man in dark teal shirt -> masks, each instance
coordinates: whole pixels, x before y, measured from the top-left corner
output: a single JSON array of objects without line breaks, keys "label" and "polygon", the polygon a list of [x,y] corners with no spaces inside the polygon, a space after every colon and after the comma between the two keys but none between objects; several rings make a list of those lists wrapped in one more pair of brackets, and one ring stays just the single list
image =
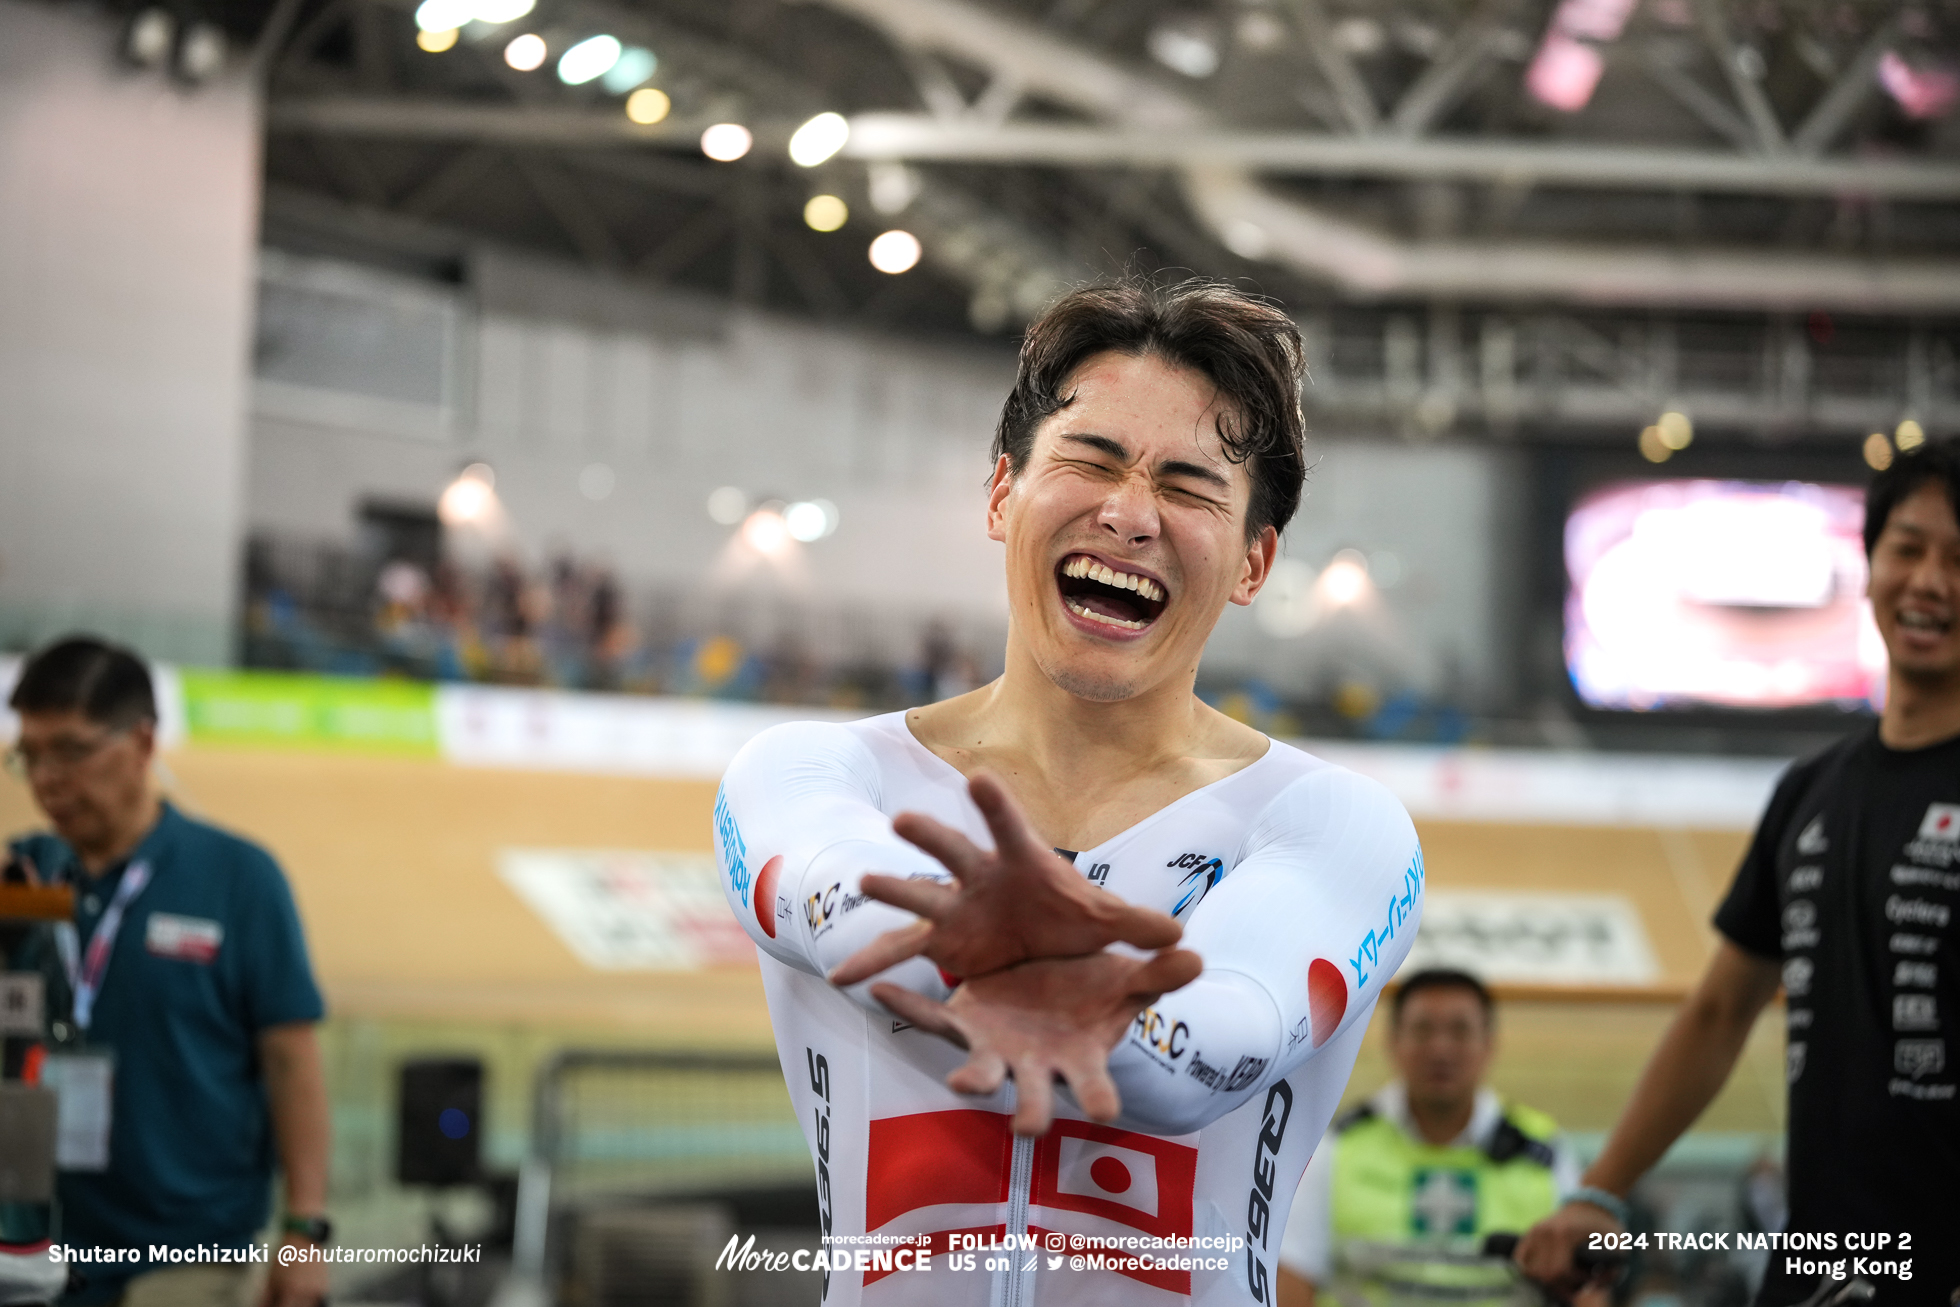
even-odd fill
[{"label": "man in dark teal shirt", "polygon": [[[133,655],[91,639],[70,639],[43,650],[27,662],[9,700],[22,721],[14,759],[56,832],[13,841],[12,856],[43,881],[69,883],[76,892],[75,946],[64,950],[73,1017],[56,1028],[50,1063],[83,1094],[92,1068],[111,1068],[106,1157],[61,1173],[61,1244],[80,1250],[141,1249],[139,1259],[82,1262],[86,1283],[63,1301],[79,1305],[251,1307],[242,1299],[257,1282],[245,1264],[208,1261],[197,1250],[243,1249],[267,1221],[275,1158],[284,1174],[287,1241],[323,1243],[329,1117],[314,1024],[324,1015],[290,890],[274,860],[256,845],[188,817],[157,797],[148,779],[157,719],[148,673]],[[315,1307],[326,1291],[325,1267],[317,1262],[282,1266],[274,1256],[260,1301],[266,1307]],[[158,1247],[192,1254],[166,1262],[149,1256]]]}]

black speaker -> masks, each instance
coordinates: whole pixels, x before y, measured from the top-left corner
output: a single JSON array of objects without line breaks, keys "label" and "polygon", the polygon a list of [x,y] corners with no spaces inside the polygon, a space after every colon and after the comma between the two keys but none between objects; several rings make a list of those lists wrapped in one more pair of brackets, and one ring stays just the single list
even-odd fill
[{"label": "black speaker", "polygon": [[430,1059],[405,1062],[400,1072],[396,1178],[399,1184],[443,1186],[474,1183],[481,1179],[481,1155],[483,1064],[477,1059]]}]

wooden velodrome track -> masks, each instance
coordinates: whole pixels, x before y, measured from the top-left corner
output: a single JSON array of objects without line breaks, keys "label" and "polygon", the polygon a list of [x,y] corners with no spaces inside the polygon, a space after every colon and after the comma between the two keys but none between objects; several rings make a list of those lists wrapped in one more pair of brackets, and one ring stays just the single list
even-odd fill
[{"label": "wooden velodrome track", "polygon": [[[757,971],[748,966],[689,973],[600,973],[584,966],[496,875],[495,852],[506,847],[709,850],[713,784],[705,782],[465,768],[434,761],[200,747],[171,754],[172,788],[186,808],[266,844],[288,870],[306,923],[315,966],[336,1019],[419,1031],[453,1049],[470,1029],[497,1029],[541,1051],[561,1043],[602,1042],[676,1047],[768,1047],[771,1037]],[[1431,884],[1440,889],[1551,889],[1624,894],[1639,906],[1665,977],[1645,1002],[1580,995],[1516,997],[1504,1007],[1498,1088],[1552,1112],[1571,1129],[1601,1129],[1612,1122],[1680,994],[1697,974],[1713,943],[1706,921],[1747,841],[1744,832],[1419,822]],[[1781,1128],[1781,1038],[1774,1008],[1759,1027],[1736,1077],[1700,1124],[1702,1130],[1769,1131]],[[0,832],[13,833],[39,824],[23,785],[0,780]],[[1350,1094],[1370,1091],[1385,1075],[1377,1031]]]}]

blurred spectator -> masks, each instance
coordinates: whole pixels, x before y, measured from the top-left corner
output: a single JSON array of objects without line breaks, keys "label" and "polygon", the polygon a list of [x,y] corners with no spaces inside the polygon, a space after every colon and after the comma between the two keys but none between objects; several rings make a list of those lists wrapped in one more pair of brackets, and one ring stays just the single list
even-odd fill
[{"label": "blurred spectator", "polygon": [[433,674],[441,680],[464,680],[481,678],[486,657],[477,633],[473,608],[460,571],[452,561],[444,560],[437,565],[432,582],[428,606],[429,617],[439,636]]},{"label": "blurred spectator", "polygon": [[521,637],[529,633],[525,612],[524,597],[527,586],[521,570],[513,558],[505,555],[499,557],[493,565],[483,594],[482,615],[484,632],[493,642]]},{"label": "blurred spectator", "polygon": [[[248,666],[354,675],[393,674],[446,681],[474,681],[600,691],[688,695],[871,711],[898,709],[949,698],[976,688],[989,678],[962,623],[940,616],[918,624],[890,614],[840,613],[786,605],[763,633],[749,628],[743,613],[720,602],[705,610],[695,595],[629,592],[612,565],[557,547],[535,572],[509,552],[474,571],[448,556],[430,564],[394,557],[376,569],[372,555],[259,536],[248,545],[243,660]],[[1202,697],[1226,714],[1275,736],[1369,736],[1459,742],[1470,727],[1460,708],[1406,694],[1356,696],[1354,685],[1327,686],[1317,698],[1290,699],[1256,678],[1201,685]],[[1340,714],[1352,697],[1367,711],[1357,718]],[[855,646],[847,654],[834,649],[839,630]],[[828,633],[833,651],[817,653]]]},{"label": "blurred spectator", "polygon": [[438,643],[437,631],[429,620],[428,609],[430,582],[428,575],[418,564],[397,558],[383,566],[376,579],[375,629],[392,669],[410,672],[435,662]]},{"label": "blurred spectator", "polygon": [[762,697],[769,702],[791,704],[813,702],[818,696],[818,675],[816,666],[802,642],[793,634],[785,634],[778,642],[769,660],[769,670]]},{"label": "blurred spectator", "polygon": [[[76,894],[73,946],[61,948],[73,999],[68,1021],[51,1026],[54,1043],[43,1074],[60,1085],[64,1113],[82,1122],[59,1180],[61,1239],[72,1247],[143,1250],[146,1261],[89,1265],[89,1281],[62,1302],[133,1307],[245,1307],[253,1290],[247,1264],[158,1264],[152,1249],[244,1248],[266,1224],[275,1158],[284,1179],[284,1241],[306,1246],[327,1242],[328,1104],[315,1028],[324,1013],[288,884],[270,855],[245,840],[188,817],[158,797],[148,778],[155,747],[156,707],[149,673],[132,653],[92,639],[74,637],[29,658],[8,701],[20,717],[19,741],[10,758],[55,831],[12,840],[9,856],[40,880],[72,885]],[[282,1264],[274,1257],[261,1307],[316,1307],[328,1287],[324,1263]]]},{"label": "blurred spectator", "polygon": [[420,566],[407,560],[395,559],[384,565],[377,577],[376,590],[383,606],[378,621],[384,626],[422,617],[430,588],[429,578]]},{"label": "blurred spectator", "polygon": [[620,689],[622,669],[633,648],[633,632],[626,619],[619,583],[610,567],[595,565],[589,574],[583,636],[589,655],[586,686],[595,690]]},{"label": "blurred spectator", "polygon": [[969,692],[981,684],[976,661],[971,653],[957,643],[950,629],[943,621],[936,620],[927,627],[923,647],[924,694],[927,699],[935,702]]},{"label": "blurred spectator", "polygon": [[1337,1284],[1353,1284],[1364,1301],[1426,1296],[1462,1305],[1511,1302],[1515,1284],[1505,1268],[1394,1257],[1397,1249],[1473,1254],[1489,1232],[1520,1233],[1556,1209],[1560,1198],[1577,1185],[1578,1167],[1549,1116],[1502,1099],[1482,1083],[1495,1047],[1494,1004],[1485,985],[1463,971],[1431,969],[1403,979],[1393,999],[1388,1047],[1398,1077],[1336,1121],[1314,1154],[1302,1181],[1282,1239],[1279,1307],[1310,1307],[1318,1292]]}]

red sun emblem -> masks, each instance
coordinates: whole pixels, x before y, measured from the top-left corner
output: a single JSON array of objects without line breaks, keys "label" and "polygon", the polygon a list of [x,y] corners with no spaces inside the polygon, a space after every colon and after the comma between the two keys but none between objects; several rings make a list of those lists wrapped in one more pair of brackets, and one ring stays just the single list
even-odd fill
[{"label": "red sun emblem", "polygon": [[1317,1048],[1324,1044],[1338,1026],[1345,1012],[1348,998],[1347,985],[1337,966],[1326,959],[1315,959],[1308,969],[1309,1006],[1313,1047]]},{"label": "red sun emblem", "polygon": [[782,854],[767,860],[758,873],[753,889],[753,907],[760,927],[766,936],[772,939],[776,938],[775,909],[775,889],[785,860]]},{"label": "red sun emblem", "polygon": [[1090,1168],[1090,1177],[1095,1184],[1105,1191],[1118,1194],[1126,1192],[1132,1186],[1132,1178],[1128,1169],[1122,1162],[1111,1156],[1096,1158]]}]

